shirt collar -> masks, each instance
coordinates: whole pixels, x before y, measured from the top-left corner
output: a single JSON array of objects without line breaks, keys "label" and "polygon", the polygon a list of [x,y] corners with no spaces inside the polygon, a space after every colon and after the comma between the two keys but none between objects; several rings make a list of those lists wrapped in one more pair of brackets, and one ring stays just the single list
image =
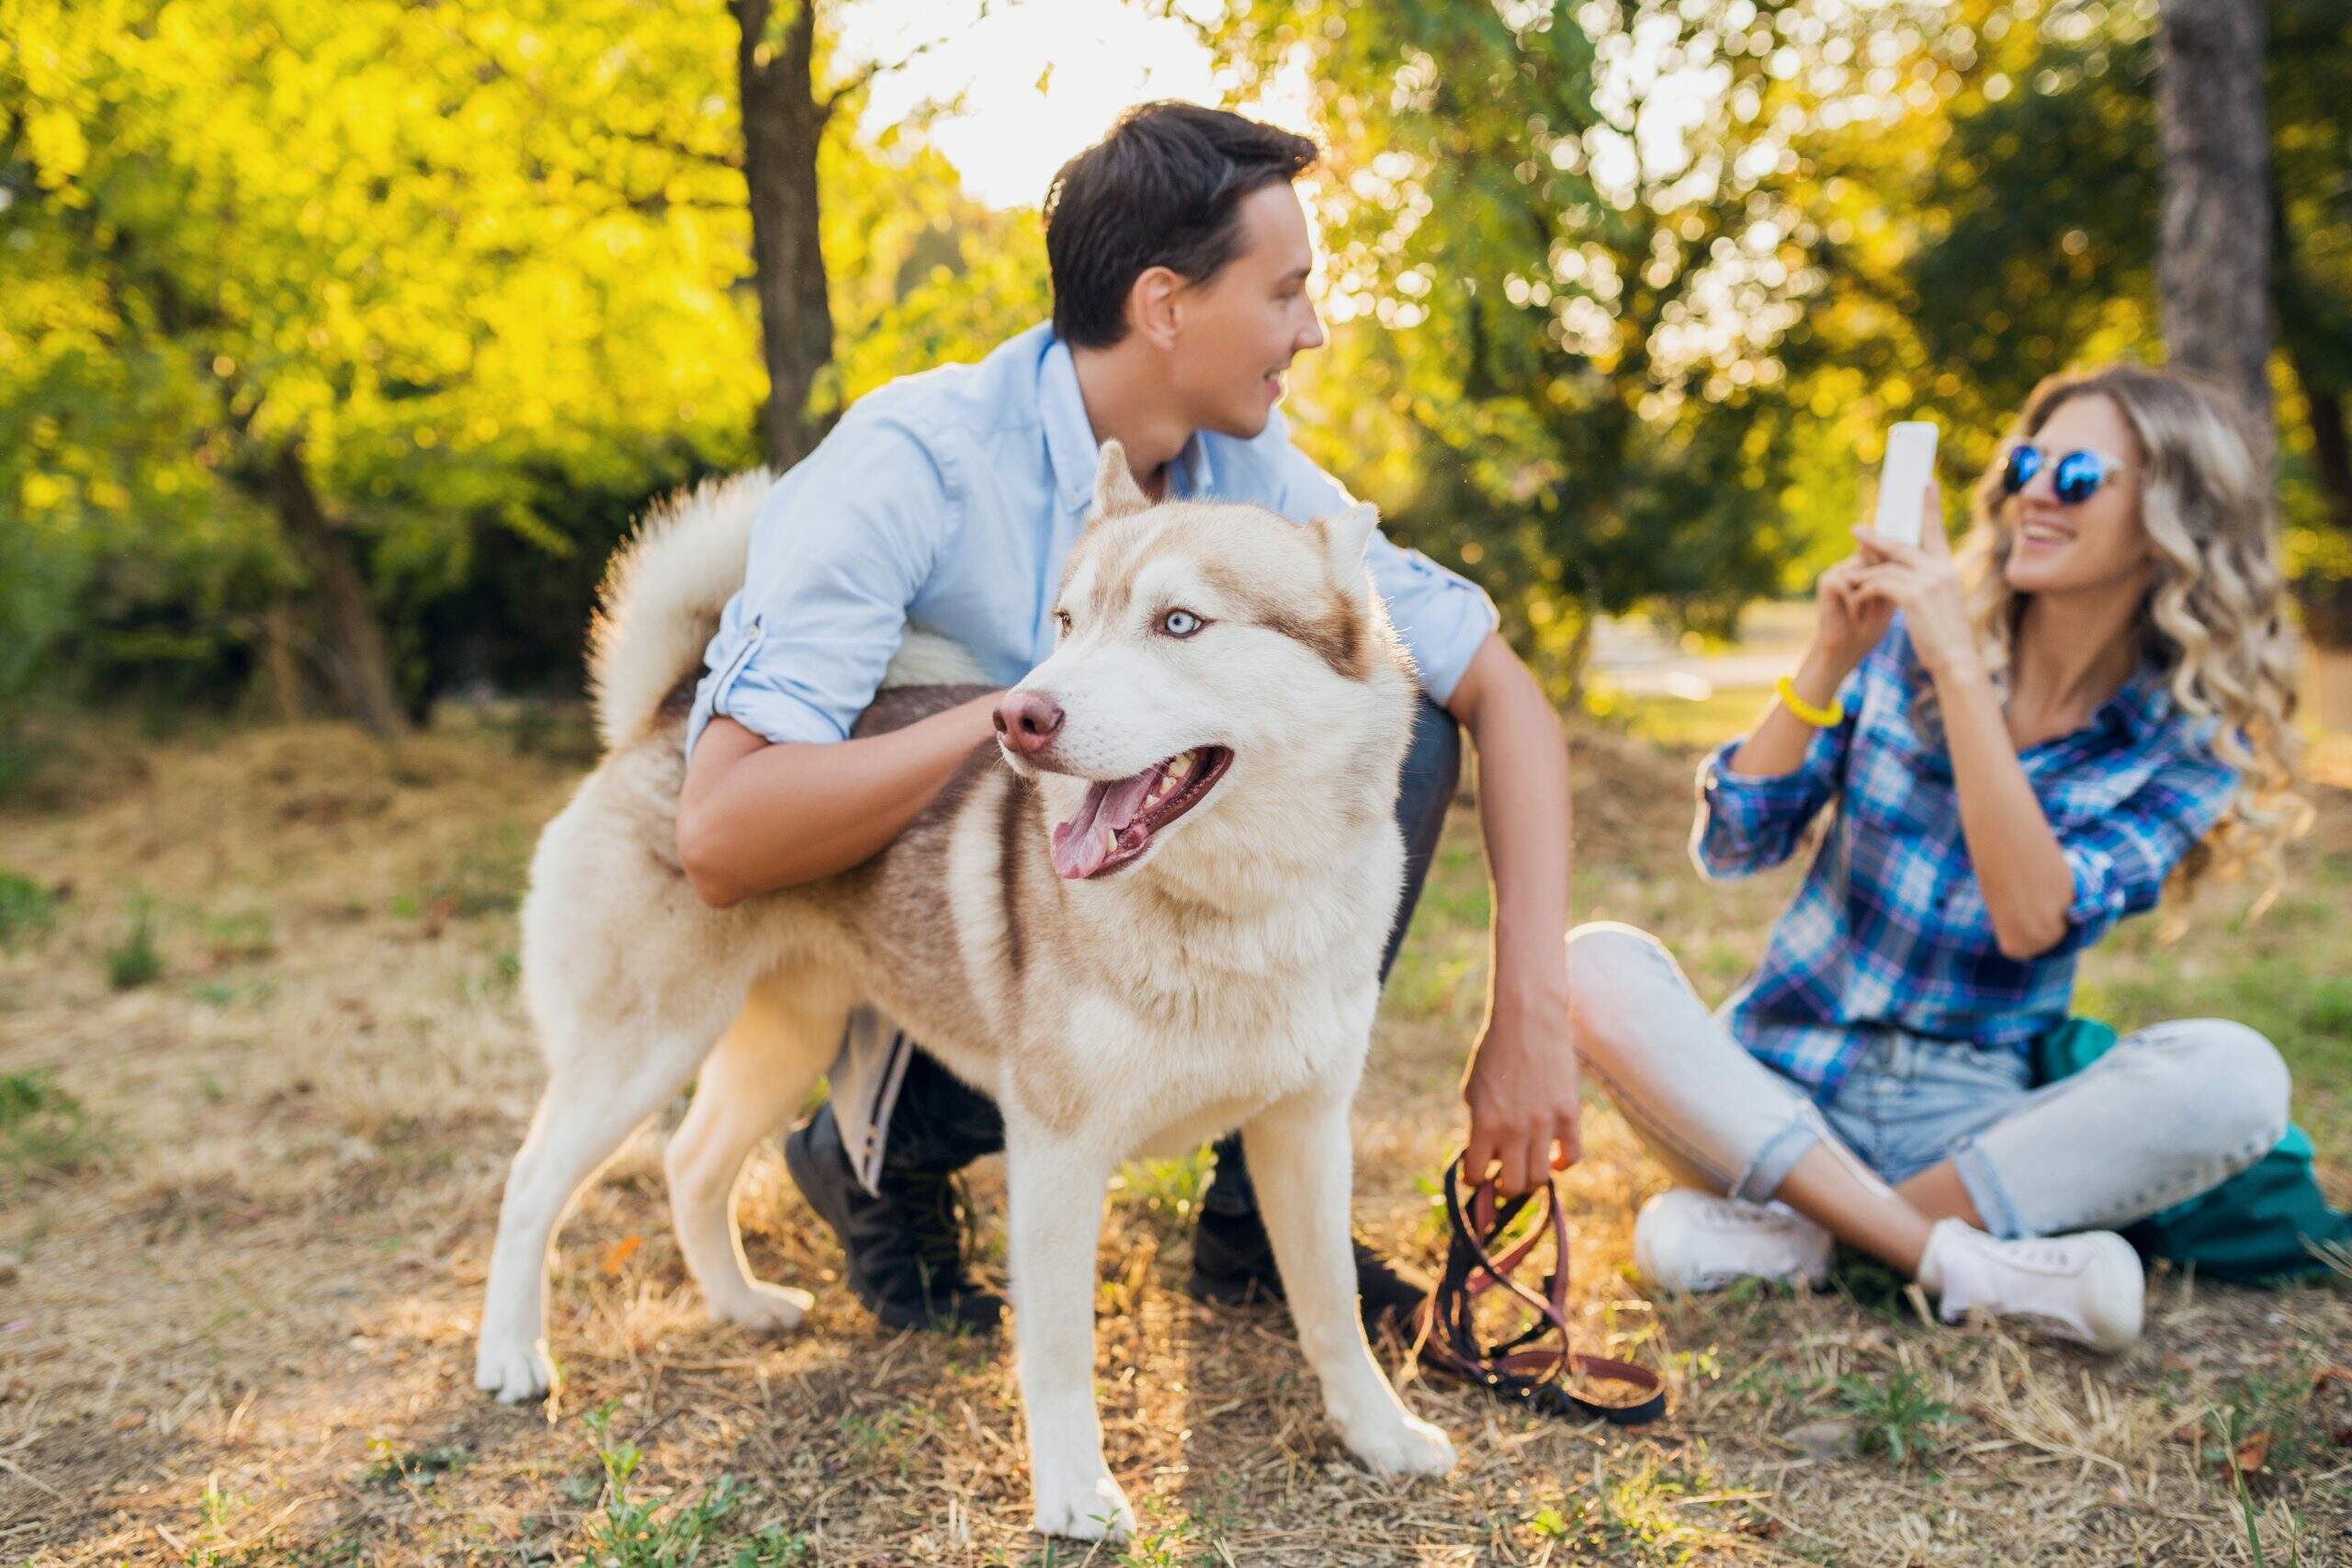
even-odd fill
[{"label": "shirt collar", "polygon": [[2101,705],[2097,716],[2097,722],[2120,725],[2135,742],[2144,742],[2164,728],[2175,705],[2160,668],[2152,663],[2143,663],[2125,683]]},{"label": "shirt collar", "polygon": [[1057,336],[1049,336],[1038,372],[1038,403],[1057,491],[1066,510],[1082,510],[1092,499],[1100,445],[1095,441],[1069,347]]},{"label": "shirt collar", "polygon": [[1204,433],[1195,430],[1170,467],[1170,493],[1172,497],[1199,497],[1214,493],[1215,480],[1208,446]]},{"label": "shirt collar", "polygon": [[[1050,334],[1038,373],[1038,403],[1057,491],[1066,510],[1082,511],[1092,503],[1100,447],[1087,414],[1073,359],[1067,344]],[[1215,479],[1210,454],[1204,434],[1195,431],[1170,467],[1170,495],[1195,497],[1214,493]]]}]

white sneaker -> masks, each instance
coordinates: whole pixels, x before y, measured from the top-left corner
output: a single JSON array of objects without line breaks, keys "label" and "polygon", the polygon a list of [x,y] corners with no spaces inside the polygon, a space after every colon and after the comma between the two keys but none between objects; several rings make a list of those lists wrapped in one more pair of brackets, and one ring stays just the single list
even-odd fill
[{"label": "white sneaker", "polygon": [[2069,1339],[2110,1355],[2130,1346],[2142,1333],[2145,1280],[2136,1252],[2118,1235],[2105,1231],[2004,1241],[1950,1218],[1935,1224],[1919,1269],[1921,1283],[1939,1292],[1943,1320],[1956,1323],[1972,1308],[1981,1307],[2005,1318],[2019,1319],[2055,1337]]},{"label": "white sneaker", "polygon": [[1654,1286],[1693,1293],[1721,1289],[1747,1277],[1822,1285],[1827,1279],[1833,1238],[1823,1227],[1779,1203],[1760,1204],[1679,1187],[1656,1194],[1641,1207],[1634,1224],[1634,1251],[1638,1273]]}]

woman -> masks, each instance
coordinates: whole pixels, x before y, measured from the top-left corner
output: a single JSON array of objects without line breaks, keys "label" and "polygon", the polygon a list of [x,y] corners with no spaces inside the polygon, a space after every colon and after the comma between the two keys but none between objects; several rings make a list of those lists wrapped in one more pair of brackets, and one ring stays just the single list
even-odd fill
[{"label": "woman", "polygon": [[1584,925],[1568,942],[1573,1007],[1584,1062],[1686,1186],[1651,1199],[1634,1227],[1637,1265],[1658,1286],[1703,1291],[1747,1275],[1820,1282],[1836,1236],[1919,1280],[1951,1322],[1979,1307],[2111,1352],[2138,1337],[2143,1280],[2134,1253],[2111,1229],[2208,1189],[2259,1158],[2287,1125],[2289,1077],[2273,1045],[2246,1026],[2213,1019],[2162,1024],[2129,1037],[2086,1072],[2038,1089],[2029,1082],[2031,1043],[2067,1018],[2076,957],[2116,923],[2214,873],[2278,872],[2278,848],[2303,811],[2292,790],[2292,641],[2285,628],[2264,470],[2227,404],[2177,374],[2122,365],[2038,387],[2011,444],[1977,489],[1974,528],[1961,561],[1948,554],[1933,489],[1920,548],[1857,529],[1858,550],[1822,577],[1814,644],[1758,728],[1703,764],[1694,858],[1708,877],[1743,876],[1787,860],[1821,806],[1837,804],[1809,874],[1755,973],[1712,1018],[1662,945],[1624,925]]}]

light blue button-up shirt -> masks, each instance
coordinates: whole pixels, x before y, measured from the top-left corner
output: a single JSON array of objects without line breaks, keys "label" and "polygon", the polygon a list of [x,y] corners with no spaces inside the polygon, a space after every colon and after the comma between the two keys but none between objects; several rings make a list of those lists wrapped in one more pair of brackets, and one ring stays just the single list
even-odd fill
[{"label": "light blue button-up shirt", "polygon": [[[752,533],[745,584],[729,603],[709,647],[685,736],[689,752],[711,717],[723,714],[773,742],[837,742],[871,701],[908,621],[920,622],[962,643],[993,682],[1011,686],[1052,653],[1055,637],[1049,612],[1063,564],[1091,505],[1098,451],[1069,349],[1043,324],[1009,340],[977,365],[952,365],[895,381],[858,400],[815,451],[776,482],[763,502]],[[1491,602],[1476,585],[1374,533],[1366,558],[1374,581],[1431,698],[1445,700],[1498,617]],[[1258,504],[1298,522],[1334,514],[1353,503],[1345,491],[1293,446],[1280,413],[1252,440],[1199,433],[1170,468],[1170,494]]]}]

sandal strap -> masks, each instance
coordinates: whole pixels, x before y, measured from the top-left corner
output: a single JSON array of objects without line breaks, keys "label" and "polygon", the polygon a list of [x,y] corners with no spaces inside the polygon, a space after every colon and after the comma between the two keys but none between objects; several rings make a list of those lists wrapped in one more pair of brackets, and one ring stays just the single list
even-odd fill
[{"label": "sandal strap", "polygon": [[[1510,1397],[1556,1405],[1623,1426],[1645,1425],[1665,1414],[1664,1382],[1656,1371],[1631,1363],[1575,1352],[1567,1322],[1569,1235],[1555,1186],[1548,1179],[1541,1188],[1505,1199],[1491,1180],[1475,1184],[1465,1200],[1462,1188],[1468,1176],[1459,1156],[1446,1167],[1443,1192],[1451,1230],[1444,1269],[1421,1314],[1413,1352],[1424,1363]],[[1528,1326],[1508,1340],[1490,1345],[1482,1339],[1474,1316],[1478,1298],[1495,1289],[1503,1291],[1532,1315]],[[1608,1379],[1644,1392],[1647,1397],[1629,1405],[1586,1400],[1566,1386],[1570,1377]],[[1540,1294],[1514,1276],[1548,1234],[1555,1260]],[[1541,1194],[1542,1214],[1528,1234],[1496,1257],[1495,1243]]]}]

